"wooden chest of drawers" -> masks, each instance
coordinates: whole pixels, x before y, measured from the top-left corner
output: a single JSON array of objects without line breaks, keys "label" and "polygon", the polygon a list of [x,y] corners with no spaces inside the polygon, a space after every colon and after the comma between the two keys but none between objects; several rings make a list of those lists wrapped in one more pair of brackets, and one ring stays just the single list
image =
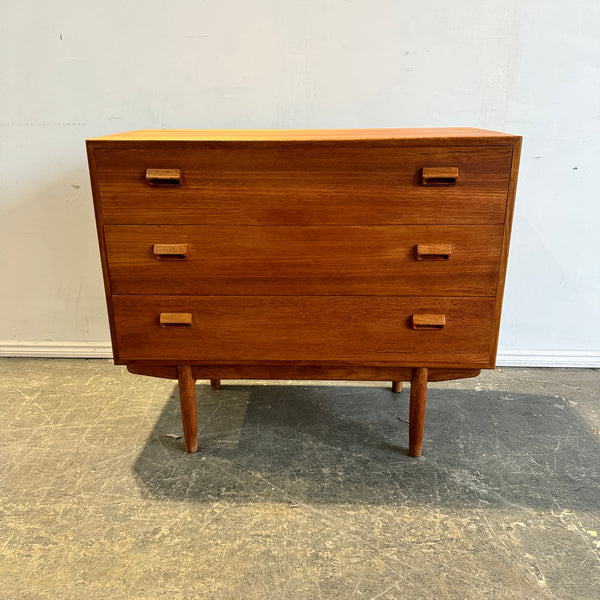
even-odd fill
[{"label": "wooden chest of drawers", "polygon": [[190,453],[197,449],[195,379],[207,378],[217,388],[220,378],[390,380],[398,392],[402,381],[411,380],[409,452],[414,457],[421,453],[427,382],[476,376],[480,369],[494,367],[521,142],[518,136],[468,128],[442,129],[314,130],[221,131],[217,130],[138,131],[87,140],[88,153],[115,364],[125,364],[132,373],[179,379],[185,446]]}]

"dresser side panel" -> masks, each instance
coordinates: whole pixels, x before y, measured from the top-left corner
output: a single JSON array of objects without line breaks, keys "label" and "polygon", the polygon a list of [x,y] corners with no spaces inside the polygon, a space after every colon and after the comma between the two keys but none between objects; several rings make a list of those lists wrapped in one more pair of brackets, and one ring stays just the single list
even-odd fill
[{"label": "dresser side panel", "polygon": [[506,275],[514,211],[515,200],[517,187],[522,141],[522,137],[517,137],[514,143],[508,194],[501,255],[500,259],[494,318],[493,338],[491,348],[491,365],[495,368],[501,319]]},{"label": "dresser side panel", "polygon": [[95,217],[104,286],[113,354],[115,364],[119,363],[118,347],[116,326],[114,318],[111,284],[109,272],[109,268],[104,231],[104,225],[101,196],[95,157],[95,143],[87,139],[86,146]]}]

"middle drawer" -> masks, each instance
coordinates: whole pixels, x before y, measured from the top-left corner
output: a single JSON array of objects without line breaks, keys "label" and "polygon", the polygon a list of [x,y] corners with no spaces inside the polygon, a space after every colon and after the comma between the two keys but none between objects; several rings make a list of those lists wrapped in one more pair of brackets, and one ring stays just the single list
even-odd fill
[{"label": "middle drawer", "polygon": [[112,294],[246,295],[398,295],[495,296],[503,230],[501,225],[428,226],[420,225],[392,226],[177,226],[107,225],[104,229]]}]

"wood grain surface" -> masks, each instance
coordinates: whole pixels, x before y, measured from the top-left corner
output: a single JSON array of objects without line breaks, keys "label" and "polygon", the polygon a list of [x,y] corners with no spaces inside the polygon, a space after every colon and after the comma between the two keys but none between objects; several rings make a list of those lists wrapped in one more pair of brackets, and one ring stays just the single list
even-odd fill
[{"label": "wood grain surface", "polygon": [[[191,144],[186,147],[170,144],[157,144],[151,147],[122,147],[98,148],[95,152],[104,222],[118,224],[288,225],[318,225],[433,224],[504,223],[513,146],[397,147],[372,148],[368,147],[323,149],[319,143],[297,148],[213,148],[200,144]],[[459,167],[460,179],[452,186],[422,185],[422,168],[444,166]],[[149,186],[146,182],[146,169],[181,169],[181,185],[174,187]]]},{"label": "wood grain surface", "polygon": [[177,367],[177,374],[179,382],[179,394],[183,428],[185,448],[188,453],[195,453],[198,449],[197,418],[195,387],[195,381],[192,375],[192,368],[188,365],[181,365]]},{"label": "wood grain surface", "polygon": [[510,181],[507,204],[506,220],[504,228],[501,259],[499,266],[499,274],[496,295],[497,300],[494,315],[492,346],[493,351],[492,360],[492,365],[495,366],[496,360],[501,318],[507,267],[514,211],[522,144],[522,139],[519,137],[514,140],[514,147],[513,156],[510,169]]},{"label": "wood grain surface", "polygon": [[413,371],[411,382],[410,393],[409,426],[409,455],[412,457],[419,457],[422,451],[422,447],[426,408],[427,385],[428,379],[428,369],[425,367],[416,367]]},{"label": "wood grain surface", "polygon": [[[215,376],[222,379],[267,380],[320,380],[361,381],[410,381],[412,374],[412,367],[395,367],[358,365],[329,365],[325,364],[308,366],[290,363],[273,365],[265,364],[192,364],[192,371],[194,380],[209,380]],[[178,374],[177,365],[159,364],[155,362],[127,362],[127,368],[130,373],[177,380]],[[480,369],[434,368],[428,368],[428,381],[442,381],[475,377],[480,374]]]},{"label": "wood grain surface", "polygon": [[381,128],[359,129],[265,129],[258,130],[246,129],[242,130],[198,129],[148,129],[132,131],[91,138],[88,142],[99,145],[103,142],[141,142],[166,141],[173,142],[192,141],[257,142],[269,141],[282,142],[305,141],[345,142],[356,141],[363,143],[367,141],[406,142],[413,144],[423,140],[428,143],[449,144],[472,142],[479,144],[483,138],[487,142],[512,143],[516,136],[500,132],[469,127],[449,127],[447,128]]},{"label": "wood grain surface", "polygon": [[[264,295],[443,295],[452,296],[495,295],[503,231],[502,225],[464,226],[313,226],[309,227],[159,226],[112,225],[105,227],[106,246],[113,294]],[[433,252],[451,252],[449,260],[440,260]],[[157,259],[157,244],[164,253],[172,257]],[[417,255],[417,247],[429,255]]]},{"label": "wood grain surface", "polygon": [[[113,296],[120,362],[151,360],[199,362],[208,361],[231,363],[236,361],[291,362],[305,363],[316,362],[407,366],[414,365],[461,366],[465,368],[482,368],[489,364],[494,298],[315,296],[129,296]],[[442,330],[412,330],[412,315],[416,313],[443,313],[447,320]],[[192,313],[191,327],[161,327],[159,320],[160,313]]]},{"label": "wood grain surface", "polygon": [[387,380],[397,392],[403,381],[412,380],[409,455],[420,456],[425,414],[427,382],[476,376],[481,368],[494,367],[521,145],[520,136],[469,128],[305,130],[143,130],[86,140],[115,361],[135,373],[179,379],[186,450],[196,450],[194,379],[206,378],[216,390],[222,379],[238,378]]}]

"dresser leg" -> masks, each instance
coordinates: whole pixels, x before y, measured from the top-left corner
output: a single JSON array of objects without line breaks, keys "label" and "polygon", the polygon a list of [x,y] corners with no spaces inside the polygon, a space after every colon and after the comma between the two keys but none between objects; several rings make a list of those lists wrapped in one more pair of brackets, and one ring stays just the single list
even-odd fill
[{"label": "dresser leg", "polygon": [[178,379],[179,383],[179,393],[182,419],[185,448],[187,453],[195,453],[198,449],[197,420],[196,408],[195,381],[192,376],[191,366],[186,365],[184,366],[177,366]]},{"label": "dresser leg", "polygon": [[220,389],[221,385],[221,380],[219,379],[210,379],[210,385],[213,390],[217,390]]},{"label": "dresser leg", "polygon": [[392,391],[395,393],[399,393],[402,391],[403,387],[403,382],[401,381],[393,381],[392,384]]},{"label": "dresser leg", "polygon": [[428,369],[424,367],[413,368],[411,384],[410,395],[409,430],[409,456],[418,458],[421,454],[425,417],[426,407],[427,381]]}]

